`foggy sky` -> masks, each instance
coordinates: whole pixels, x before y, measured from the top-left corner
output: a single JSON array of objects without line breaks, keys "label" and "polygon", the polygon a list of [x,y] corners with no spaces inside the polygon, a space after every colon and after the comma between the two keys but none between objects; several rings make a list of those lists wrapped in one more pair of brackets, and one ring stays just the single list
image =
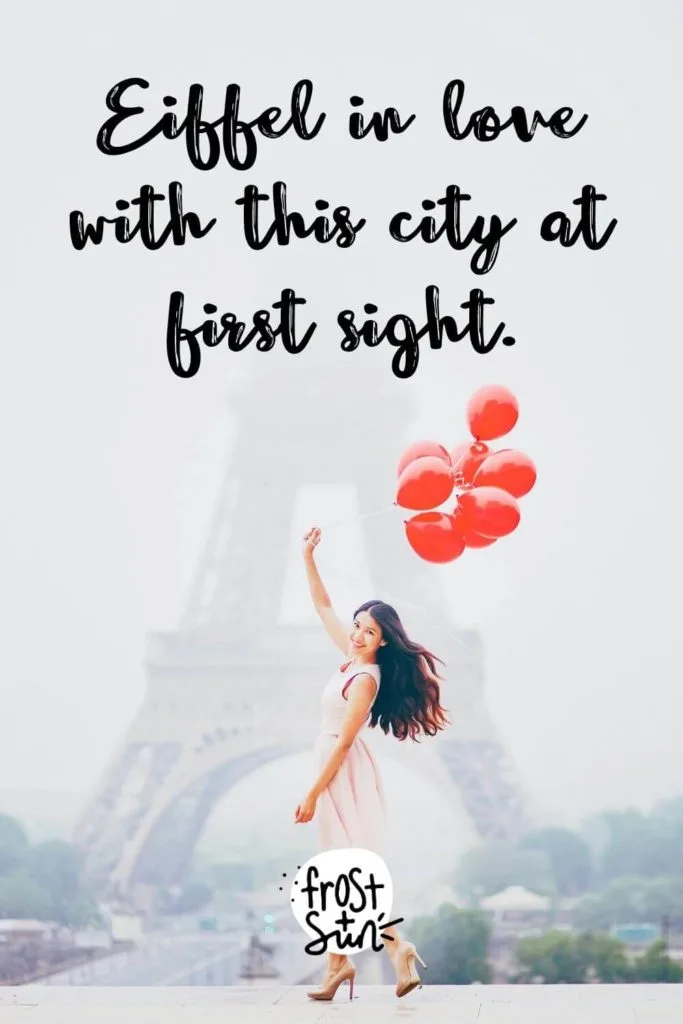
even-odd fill
[{"label": "foggy sky", "polygon": [[[242,366],[256,373],[274,372],[277,360],[208,349],[193,381],[177,380],[166,365],[164,331],[169,292],[185,291],[191,323],[198,322],[204,301],[249,315],[291,282],[320,326],[313,344],[329,349],[329,372],[340,357],[335,312],[374,300],[383,315],[408,311],[422,324],[426,284],[440,285],[443,312],[455,312],[476,284],[496,298],[495,312],[517,338],[516,346],[479,357],[463,343],[424,355],[416,377],[404,383],[418,403],[418,414],[396,445],[427,436],[452,446],[467,437],[463,411],[471,391],[493,380],[518,394],[522,418],[509,443],[529,452],[539,467],[538,487],[524,502],[521,528],[505,541],[433,571],[447,581],[455,621],[480,628],[487,649],[487,701],[520,772],[544,808],[559,815],[579,815],[611,804],[646,803],[682,789],[679,729],[683,706],[678,644],[683,546],[680,531],[680,248],[677,36],[682,16],[673,3],[623,4],[577,2],[564,10],[540,3],[421,3],[417,9],[349,2],[338,8],[315,4],[121,3],[114,8],[71,2],[17,6],[3,48],[2,124],[12,152],[5,160],[2,244],[4,367],[0,379],[4,458],[1,551],[3,645],[0,773],[3,789],[89,790],[142,699],[145,632],[175,627],[235,432],[225,393]],[[262,144],[255,168],[241,175],[224,165],[204,174],[190,167],[181,142],[159,141],[125,157],[105,158],[94,146],[108,88],[129,74],[151,81],[144,103],[159,111],[166,92],[182,98],[191,82],[204,83],[207,111],[218,118],[225,84],[239,81],[249,117],[271,103],[286,107],[293,82],[307,76],[314,81],[314,108],[329,114],[320,138],[306,145],[290,136]],[[186,207],[220,223],[205,239],[151,253],[136,244],[72,250],[68,237],[68,211],[111,215],[116,198],[134,196],[144,181],[164,191],[173,179],[184,183]],[[275,180],[287,181],[294,206],[310,210],[316,198],[346,204],[369,222],[350,251],[303,241],[254,253],[242,242],[236,199],[249,181],[269,191]],[[518,218],[490,275],[474,280],[467,254],[416,242],[400,247],[385,231],[391,213],[441,196],[450,182],[472,193],[471,211]],[[563,104],[590,115],[584,130],[565,143],[542,132],[528,145],[506,136],[489,144],[450,141],[439,122],[442,88],[454,77],[465,79],[467,112],[490,102],[503,114],[513,103],[548,113]],[[608,194],[598,222],[620,221],[610,243],[600,252],[543,243],[537,227],[547,211],[570,208],[585,182]],[[408,132],[385,144],[351,141],[345,131],[349,97],[358,92],[371,108],[393,105],[417,118]],[[354,545],[330,533],[320,550],[332,596],[344,587],[333,575]],[[360,375],[392,358],[387,344],[353,355]],[[299,615],[307,599],[292,586],[290,614]],[[263,430],[278,429],[264,408]]]}]

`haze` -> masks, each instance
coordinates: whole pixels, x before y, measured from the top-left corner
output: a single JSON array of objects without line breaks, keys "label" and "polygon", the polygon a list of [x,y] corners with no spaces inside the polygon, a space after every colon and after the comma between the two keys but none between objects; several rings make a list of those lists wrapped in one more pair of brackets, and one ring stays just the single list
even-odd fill
[{"label": "haze", "polygon": [[[5,48],[2,122],[14,156],[5,162],[2,249],[4,356],[0,408],[4,440],[2,565],[3,703],[0,719],[0,790],[86,796],[142,700],[145,634],[177,624],[235,434],[227,396],[236,376],[277,372],[278,357],[205,350],[202,371],[189,382],[174,377],[165,360],[165,318],[169,293],[182,288],[197,323],[204,301],[249,316],[289,285],[306,297],[331,374],[339,358],[336,311],[375,301],[383,317],[403,310],[423,322],[424,287],[439,284],[444,312],[455,312],[477,283],[496,299],[496,318],[506,321],[518,344],[480,357],[463,343],[423,354],[416,377],[402,384],[415,399],[416,415],[394,447],[428,436],[452,446],[467,437],[463,412],[469,395],[483,383],[502,382],[518,395],[522,415],[512,440],[538,463],[539,486],[524,502],[522,526],[503,542],[433,572],[447,582],[453,622],[480,630],[486,647],[488,703],[511,755],[544,817],[567,822],[610,806],[643,805],[681,791],[680,733],[683,705],[678,643],[683,545],[680,530],[680,290],[679,171],[674,52],[681,14],[669,3],[620,5],[618,30],[608,7],[580,2],[563,22],[542,3],[467,5],[424,4],[407,52],[402,13],[387,15],[354,1],[335,11],[310,4],[229,6],[164,4],[121,3],[107,11],[74,1],[17,7]],[[150,110],[168,91],[181,98],[191,81],[205,84],[207,110],[218,116],[225,83],[241,82],[250,117],[272,102],[285,106],[296,79],[313,79],[315,108],[329,114],[322,136],[308,144],[289,137],[264,144],[247,178],[223,165],[205,175],[189,167],[182,144],[162,142],[121,158],[105,158],[94,147],[108,89],[127,74],[149,79]],[[68,237],[68,211],[110,215],[115,201],[150,181],[163,191],[173,179],[184,182],[186,207],[220,223],[205,239],[151,253],[134,244],[72,250]],[[489,276],[473,280],[468,255],[418,241],[398,246],[385,230],[392,213],[440,196],[451,181],[473,194],[472,211],[519,218]],[[240,210],[233,205],[248,180],[269,191],[276,180],[287,181],[293,208],[311,210],[317,198],[348,205],[369,223],[348,252],[306,240],[253,253],[240,238]],[[490,101],[503,115],[514,102],[548,112],[563,104],[590,115],[585,128],[566,143],[542,133],[528,145],[506,136],[489,145],[452,142],[439,122],[442,88],[454,76],[466,81],[466,111]],[[537,224],[552,209],[566,209],[588,181],[608,196],[598,223],[620,222],[608,245],[598,253],[541,242]],[[364,572],[357,532],[347,527],[326,532],[320,556],[330,589],[346,614]],[[344,496],[334,492],[301,498],[292,526],[292,567],[282,614],[293,619],[310,614],[296,546],[302,522],[344,519]],[[358,92],[375,108],[391,105],[417,118],[408,131],[387,143],[351,141],[345,131],[349,97]],[[266,771],[232,795],[232,814],[245,821],[271,790]],[[389,346],[353,353],[358,375],[391,372]],[[368,446],[382,429],[381,407],[366,409]],[[288,397],[279,409],[263,409],[263,431],[276,431]]]}]

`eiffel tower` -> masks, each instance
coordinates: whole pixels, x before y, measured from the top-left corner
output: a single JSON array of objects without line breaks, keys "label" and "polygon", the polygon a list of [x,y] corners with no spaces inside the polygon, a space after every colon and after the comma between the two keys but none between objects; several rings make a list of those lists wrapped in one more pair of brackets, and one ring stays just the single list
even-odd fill
[{"label": "eiffel tower", "polygon": [[[268,762],[310,748],[316,733],[320,691],[339,657],[319,625],[282,624],[280,610],[288,563],[295,502],[302,486],[344,485],[354,490],[360,512],[390,507],[395,495],[395,468],[401,449],[411,441],[409,385],[381,369],[377,375],[360,352],[323,364],[309,351],[298,357],[268,353],[242,387],[233,386],[229,400],[240,430],[181,621],[176,631],[147,638],[146,697],[84,813],[73,838],[86,854],[86,872],[99,889],[139,907],[149,904],[159,887],[182,886],[191,866],[194,847],[214,804],[243,777]],[[454,725],[431,741],[418,745],[378,737],[381,755],[401,758],[450,800],[457,801],[481,839],[516,839],[528,825],[524,798],[484,703],[483,650],[477,633],[460,631],[450,620],[440,582],[454,566],[430,566],[415,557],[405,540],[400,510],[393,509],[391,521],[383,514],[360,519],[364,553],[373,588],[358,598],[379,597],[394,603],[407,623],[408,611],[393,594],[410,595],[410,606],[424,607],[435,627],[432,643],[421,627],[418,639],[445,660],[443,698]],[[321,569],[334,599],[334,579],[324,573],[324,553],[335,542],[332,530],[319,550]],[[350,617],[353,608],[337,609]]]}]

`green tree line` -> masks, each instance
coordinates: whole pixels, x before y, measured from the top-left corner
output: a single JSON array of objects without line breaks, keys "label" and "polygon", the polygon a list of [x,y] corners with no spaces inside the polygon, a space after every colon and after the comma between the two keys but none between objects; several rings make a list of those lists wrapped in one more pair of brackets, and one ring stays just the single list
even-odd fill
[{"label": "green tree line", "polygon": [[667,918],[672,932],[683,937],[683,797],[660,803],[649,814],[635,809],[605,812],[584,822],[580,829],[547,828],[531,831],[517,843],[490,843],[467,852],[458,865],[453,880],[457,892],[469,905],[470,910],[443,905],[435,915],[417,918],[411,925],[411,934],[429,966],[429,981],[438,984],[465,984],[492,980],[489,961],[492,932],[491,918],[477,910],[481,900],[511,886],[522,886],[549,898],[556,909],[566,899],[574,900],[571,915],[573,932],[551,929],[543,936],[518,940],[514,951],[518,966],[512,980],[516,982],[579,983],[595,980],[606,982],[683,982],[683,968],[668,956],[665,941],[657,940],[644,953],[629,956],[626,946],[608,933],[612,926],[639,923],[659,924]]},{"label": "green tree line", "polygon": [[22,824],[10,816],[0,813],[0,918],[36,919],[76,927],[99,922],[99,912],[93,895],[83,883],[81,854],[72,846],[60,840],[53,840],[32,844]]},{"label": "green tree line", "polygon": [[[513,983],[580,984],[596,980],[605,983],[632,983],[683,982],[683,967],[668,956],[664,942],[658,940],[642,953],[629,959],[625,945],[611,936],[586,932],[573,935],[558,931],[551,931],[537,938],[523,938],[516,943],[515,952],[518,967],[509,980]],[[416,918],[410,925],[410,935],[428,966],[424,974],[431,984],[485,984],[491,982],[490,946],[492,935],[491,921],[484,913],[443,905],[434,916]]]},{"label": "green tree line", "polygon": [[607,812],[590,819],[577,831],[561,828],[549,828],[532,831],[516,844],[492,844],[472,850],[463,857],[455,873],[455,887],[475,907],[481,899],[513,885],[520,885],[548,897],[555,902],[568,898],[578,899],[573,915],[576,926],[589,930],[606,930],[614,925],[646,921],[658,924],[664,916],[669,918],[672,929],[683,932],[683,796],[659,804],[649,814],[635,809]]}]

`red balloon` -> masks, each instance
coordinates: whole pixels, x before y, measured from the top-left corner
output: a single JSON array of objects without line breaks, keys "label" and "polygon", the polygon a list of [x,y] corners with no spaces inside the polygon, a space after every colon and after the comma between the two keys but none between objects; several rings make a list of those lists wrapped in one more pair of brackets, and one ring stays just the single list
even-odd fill
[{"label": "red balloon", "polygon": [[477,440],[491,440],[507,434],[516,424],[519,416],[519,409],[517,400],[513,393],[503,386],[491,385],[480,388],[471,398],[467,407],[467,422],[473,437]]},{"label": "red balloon", "polygon": [[445,563],[453,561],[463,553],[465,546],[464,540],[455,528],[452,516],[436,512],[424,512],[411,518],[405,525],[408,542],[414,551],[425,561],[436,563]]},{"label": "red balloon", "polygon": [[398,481],[397,504],[411,510],[428,510],[440,505],[450,497],[454,484],[451,465],[441,458],[433,456],[423,456],[408,464],[403,471]]},{"label": "red balloon", "polygon": [[471,532],[469,532],[463,536],[466,547],[478,549],[484,548],[496,543],[496,538],[485,537],[481,535]]},{"label": "red balloon", "polygon": [[482,462],[477,471],[474,480],[474,486],[491,486],[501,488],[516,498],[520,498],[530,492],[536,482],[537,476],[535,465],[531,459],[522,452],[504,449],[491,454]]},{"label": "red balloon", "polygon": [[466,528],[465,522],[465,518],[460,508],[457,506],[452,515],[456,531],[462,536],[466,547],[473,548],[482,548],[490,546],[496,542],[496,538],[490,537],[486,537]]},{"label": "red balloon", "polygon": [[419,441],[409,446],[403,453],[399,461],[397,469],[397,475],[400,476],[406,466],[416,459],[421,457],[430,456],[441,458],[445,460],[450,466],[450,457],[446,448],[436,442],[430,441]]},{"label": "red balloon", "polygon": [[489,447],[482,442],[467,442],[459,445],[451,452],[450,458],[455,476],[456,485],[471,485],[480,466],[489,455],[490,451]]},{"label": "red balloon", "polygon": [[457,510],[461,532],[471,532],[489,538],[498,538],[509,534],[518,526],[520,519],[520,510],[516,498],[500,488],[488,487],[475,487],[459,496]]}]

